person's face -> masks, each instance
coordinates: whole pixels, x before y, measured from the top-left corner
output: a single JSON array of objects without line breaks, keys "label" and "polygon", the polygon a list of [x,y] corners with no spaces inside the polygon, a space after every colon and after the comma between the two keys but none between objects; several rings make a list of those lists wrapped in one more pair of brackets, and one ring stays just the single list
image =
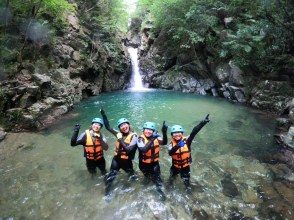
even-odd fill
[{"label": "person's face", "polygon": [[150,129],[144,129],[144,132],[143,130],[144,135],[148,138],[152,136],[154,131]]},{"label": "person's face", "polygon": [[183,133],[179,132],[174,132],[176,133],[172,133],[172,137],[177,141],[181,140],[183,136]]},{"label": "person's face", "polygon": [[128,133],[130,129],[130,125],[127,123],[122,123],[119,127],[119,128],[122,133]]},{"label": "person's face", "polygon": [[100,123],[93,123],[92,126],[92,130],[95,132],[99,132],[101,128],[101,127]]}]

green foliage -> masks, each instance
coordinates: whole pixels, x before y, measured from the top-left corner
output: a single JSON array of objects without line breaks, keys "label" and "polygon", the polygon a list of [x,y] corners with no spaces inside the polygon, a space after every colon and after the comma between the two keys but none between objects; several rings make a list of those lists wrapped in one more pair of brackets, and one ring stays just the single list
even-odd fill
[{"label": "green foliage", "polygon": [[126,7],[123,1],[124,0],[100,0],[94,16],[97,22],[105,32],[110,33],[116,32],[118,30],[125,32],[127,31],[128,15],[126,9]]},{"label": "green foliage", "polygon": [[66,0],[15,0],[10,2],[10,7],[12,7],[14,11],[24,15],[27,14],[31,13],[31,15],[32,15],[38,11],[39,12],[45,12],[52,15],[53,16],[62,16],[65,11],[70,11],[74,12],[76,10],[75,9],[74,5],[70,3]]},{"label": "green foliage", "polygon": [[27,19],[31,18],[35,18],[39,19],[43,17],[42,16],[46,15],[47,17],[50,16],[54,21],[58,23],[57,25],[65,25],[64,17],[64,13],[67,12],[75,12],[75,6],[67,1],[68,0],[12,0],[14,1],[9,1],[9,7],[12,9],[14,16]]},{"label": "green foliage", "polygon": [[139,8],[150,11],[156,30],[160,29],[168,33],[168,37],[165,47],[173,47],[174,51],[178,51],[192,49],[196,50],[204,46],[207,53],[215,60],[233,60],[240,65],[263,73],[282,72],[288,68],[293,68],[294,30],[294,1],[272,0],[260,0],[256,1],[246,0],[234,0],[230,1],[222,0],[164,0],[160,1],[150,0],[139,0],[140,4]]}]

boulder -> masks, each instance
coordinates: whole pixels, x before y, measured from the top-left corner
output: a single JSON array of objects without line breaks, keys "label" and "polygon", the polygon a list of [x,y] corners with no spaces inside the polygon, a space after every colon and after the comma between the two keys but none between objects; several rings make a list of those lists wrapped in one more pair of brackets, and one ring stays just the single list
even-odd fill
[{"label": "boulder", "polygon": [[36,73],[32,75],[34,76],[33,77],[37,84],[41,86],[47,85],[51,85],[51,78],[49,76],[41,74]]},{"label": "boulder", "polygon": [[260,109],[266,110],[281,114],[285,111],[286,106],[289,101],[293,99],[294,93],[294,91],[290,85],[286,82],[273,81],[269,80],[263,80],[265,81],[258,82],[254,88],[251,92],[251,98],[249,102],[254,106]]},{"label": "boulder", "polygon": [[0,141],[4,140],[7,134],[1,126],[0,129]]},{"label": "boulder", "polygon": [[78,19],[75,15],[71,14],[70,15],[69,14],[67,18],[68,20],[68,21],[71,26],[72,27],[76,30],[79,30],[80,28],[79,24],[78,23]]},{"label": "boulder", "polygon": [[37,101],[36,97],[35,97],[32,95],[28,93],[24,95],[23,95],[20,100],[20,107],[23,108],[27,108],[29,107]]},{"label": "boulder", "polygon": [[294,98],[291,99],[291,100],[287,102],[286,107],[284,111],[289,112],[288,115],[291,123],[294,124]]},{"label": "boulder", "polygon": [[244,80],[242,74],[243,76],[242,70],[231,61],[230,60],[229,65],[231,69],[230,72],[229,81],[232,85],[241,86],[245,85],[244,84]]},{"label": "boulder", "polygon": [[294,125],[292,125],[289,129],[287,133],[285,132],[275,135],[276,141],[277,141],[279,145],[281,145],[285,147],[289,147],[289,148],[294,150]]},{"label": "boulder", "polygon": [[72,57],[75,61],[79,61],[80,59],[80,53],[78,51],[74,51],[72,55]]},{"label": "boulder", "polygon": [[230,69],[229,65],[225,64],[223,65],[221,65],[216,68],[216,73],[215,71],[216,76],[221,83],[223,83],[228,82],[230,74]]}]

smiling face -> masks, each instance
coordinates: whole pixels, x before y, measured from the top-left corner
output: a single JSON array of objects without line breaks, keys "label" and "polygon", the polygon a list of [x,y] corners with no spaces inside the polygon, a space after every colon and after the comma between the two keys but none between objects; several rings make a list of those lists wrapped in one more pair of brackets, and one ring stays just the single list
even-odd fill
[{"label": "smiling face", "polygon": [[93,123],[91,127],[94,132],[99,132],[101,128],[101,124],[99,123]]},{"label": "smiling face", "polygon": [[176,133],[172,133],[172,137],[177,141],[181,140],[183,136],[183,133],[181,132],[174,132]]},{"label": "smiling face", "polygon": [[130,125],[127,123],[122,123],[119,127],[120,131],[123,133],[128,133],[130,130]]},{"label": "smiling face", "polygon": [[148,128],[144,129],[143,134],[146,135],[144,136],[148,138],[152,136],[154,131],[150,129],[146,129]]}]

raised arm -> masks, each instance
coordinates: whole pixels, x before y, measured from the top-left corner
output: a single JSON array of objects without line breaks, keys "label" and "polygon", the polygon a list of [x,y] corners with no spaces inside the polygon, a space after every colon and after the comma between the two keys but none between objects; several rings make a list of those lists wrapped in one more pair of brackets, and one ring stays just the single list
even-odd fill
[{"label": "raised arm", "polygon": [[72,136],[70,145],[73,147],[79,145],[84,145],[86,141],[86,137],[85,133],[83,133],[78,137],[79,132],[80,128],[80,125],[78,124],[77,123],[74,127],[73,131],[73,135]]},{"label": "raised arm", "polygon": [[209,113],[205,118],[205,119],[201,121],[198,125],[194,127],[191,133],[187,139],[186,142],[186,144],[190,147],[192,142],[196,135],[202,128],[205,125],[210,121],[209,117]]},{"label": "raised arm", "polygon": [[163,121],[162,129],[161,129],[163,137],[163,138],[161,141],[159,138],[159,144],[162,145],[166,145],[167,143],[167,131],[168,127],[165,123],[165,121]]},{"label": "raised arm", "polygon": [[104,124],[106,129],[114,135],[116,136],[117,135],[117,131],[116,131],[112,128],[111,128],[107,117],[104,110],[102,109],[100,109],[100,112],[102,116]]}]

